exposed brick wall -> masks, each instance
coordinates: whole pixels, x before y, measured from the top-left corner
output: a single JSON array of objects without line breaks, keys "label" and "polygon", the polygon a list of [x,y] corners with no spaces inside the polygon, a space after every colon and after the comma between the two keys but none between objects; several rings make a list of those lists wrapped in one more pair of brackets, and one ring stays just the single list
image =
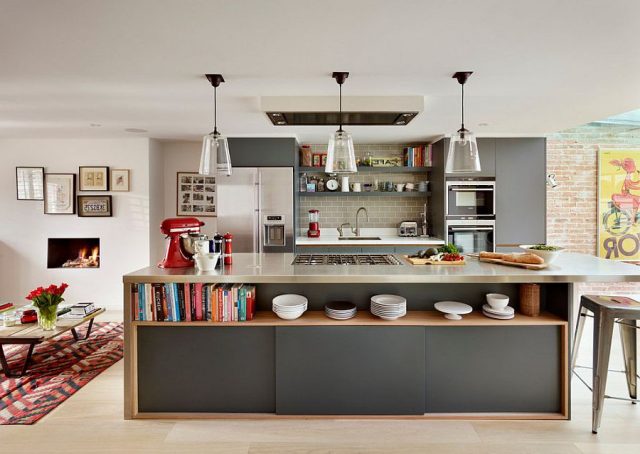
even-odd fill
[{"label": "exposed brick wall", "polygon": [[[598,226],[597,211],[597,154],[599,148],[640,148],[640,131],[633,131],[628,127],[587,125],[582,127],[553,134],[547,138],[547,173],[555,173],[558,184],[556,188],[547,187],[547,243],[566,247],[570,251],[597,255],[597,230]],[[578,291],[582,293],[640,293],[640,284],[626,284],[581,284]]]}]

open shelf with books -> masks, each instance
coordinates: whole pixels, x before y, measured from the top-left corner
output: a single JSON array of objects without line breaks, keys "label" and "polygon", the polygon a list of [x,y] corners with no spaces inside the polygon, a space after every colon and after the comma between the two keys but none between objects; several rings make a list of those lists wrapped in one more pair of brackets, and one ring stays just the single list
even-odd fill
[{"label": "open shelf with books", "polygon": [[132,320],[138,322],[156,322],[160,323],[171,322],[179,323],[190,322],[243,322],[252,320],[255,313],[256,289],[255,285],[245,284],[220,284],[190,283],[145,283],[131,284],[131,310]]}]

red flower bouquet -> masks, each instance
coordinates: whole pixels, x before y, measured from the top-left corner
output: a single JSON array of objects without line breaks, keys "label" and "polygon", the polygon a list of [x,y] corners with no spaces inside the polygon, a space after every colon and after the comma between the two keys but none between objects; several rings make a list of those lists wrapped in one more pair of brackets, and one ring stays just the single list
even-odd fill
[{"label": "red flower bouquet", "polygon": [[58,286],[52,284],[46,288],[39,287],[31,291],[25,298],[31,301],[38,311],[38,320],[40,327],[44,330],[51,330],[55,329],[56,325],[58,305],[64,301],[63,294],[68,286],[65,282]]}]

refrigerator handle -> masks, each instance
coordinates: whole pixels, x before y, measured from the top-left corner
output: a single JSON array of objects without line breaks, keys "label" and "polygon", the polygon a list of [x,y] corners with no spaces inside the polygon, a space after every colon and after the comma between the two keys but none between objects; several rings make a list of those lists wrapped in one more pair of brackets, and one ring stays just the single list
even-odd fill
[{"label": "refrigerator handle", "polygon": [[262,203],[261,198],[261,189],[260,185],[261,183],[260,172],[258,169],[257,176],[257,181],[254,182],[254,229],[253,233],[254,241],[254,251],[261,254],[263,251],[263,247],[260,222],[261,220],[261,207]]}]

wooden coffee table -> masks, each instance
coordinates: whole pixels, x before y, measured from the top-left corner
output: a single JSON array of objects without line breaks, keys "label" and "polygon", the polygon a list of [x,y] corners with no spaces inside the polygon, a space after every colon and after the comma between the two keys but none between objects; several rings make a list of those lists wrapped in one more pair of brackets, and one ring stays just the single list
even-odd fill
[{"label": "wooden coffee table", "polygon": [[[0,364],[6,377],[11,378],[15,378],[22,377],[26,372],[30,364],[35,345],[54,338],[70,330],[75,340],[86,340],[90,335],[95,317],[105,312],[105,308],[100,308],[82,318],[75,319],[63,317],[58,318],[56,329],[49,331],[45,331],[39,328],[38,323],[21,324],[11,327],[4,327],[0,326]],[[27,355],[20,373],[15,373],[11,371],[4,353],[3,345],[28,344],[29,347]],[[89,323],[83,337],[79,336],[76,328],[88,321]]]}]

